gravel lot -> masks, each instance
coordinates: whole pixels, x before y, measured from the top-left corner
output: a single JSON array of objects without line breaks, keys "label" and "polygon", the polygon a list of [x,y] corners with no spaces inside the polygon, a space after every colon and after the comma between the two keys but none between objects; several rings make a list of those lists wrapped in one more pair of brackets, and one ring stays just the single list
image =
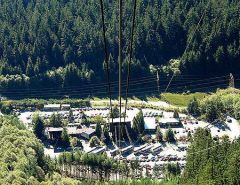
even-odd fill
[{"label": "gravel lot", "polygon": [[[179,139],[182,137],[187,137],[188,132],[191,132],[193,134],[198,127],[205,128],[210,128],[213,137],[216,136],[221,137],[224,135],[228,135],[230,139],[235,139],[240,137],[240,125],[237,120],[231,118],[232,122],[227,122],[224,124],[213,125],[206,122],[200,121],[199,120],[196,124],[196,120],[183,122],[183,126],[179,128],[173,128],[176,138]],[[154,156],[150,153],[145,155],[140,155],[136,156],[135,154],[126,155],[125,158],[128,160],[139,159],[141,166],[149,165],[152,169],[154,165],[161,165],[167,163],[168,160],[163,159],[170,156],[176,156],[178,159],[171,162],[175,162],[177,161],[183,165],[184,165],[185,161],[186,154],[186,150],[180,152],[177,145],[169,144],[167,143],[166,145],[162,146],[162,150],[158,153],[157,152]],[[174,116],[172,112],[167,112],[158,110],[148,109],[143,109],[143,114],[145,115],[150,113],[159,115],[161,114],[166,118]],[[28,128],[32,128],[31,127],[32,112],[24,112],[19,115],[20,120],[25,123]],[[108,115],[109,110],[103,110],[96,109],[90,110],[85,111],[85,114],[90,117],[93,117],[97,115],[102,115],[100,116]],[[53,158],[57,157],[61,152],[54,152],[54,148],[45,148],[45,154]],[[132,120],[134,116],[138,113],[138,109],[134,108],[127,111],[127,115],[128,119]],[[91,149],[89,146],[88,142],[83,141],[84,151],[90,151]],[[48,117],[54,112],[40,112],[42,116]],[[187,115],[181,114],[179,116],[183,119],[187,118]],[[58,112],[64,115],[64,114],[68,114],[67,110]],[[153,117],[147,117],[146,121],[147,120],[156,119]],[[78,115],[79,111],[73,111],[74,115]],[[164,133],[166,129],[162,128],[162,132]],[[152,135],[153,139],[156,136]],[[109,150],[107,153],[109,154]]]}]

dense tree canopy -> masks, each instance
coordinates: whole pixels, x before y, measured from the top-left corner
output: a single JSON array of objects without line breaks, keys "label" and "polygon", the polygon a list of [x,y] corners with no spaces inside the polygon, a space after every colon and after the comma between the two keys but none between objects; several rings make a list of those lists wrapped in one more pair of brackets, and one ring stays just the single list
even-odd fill
[{"label": "dense tree canopy", "polygon": [[39,141],[34,135],[34,134],[24,128],[18,120],[17,118],[11,117],[6,117],[1,116],[0,119],[1,126],[0,127],[0,184],[4,184],[8,185],[13,184],[31,184],[32,182],[36,182],[45,180],[45,174],[51,173],[52,168],[47,161],[47,158],[44,157],[43,145]]},{"label": "dense tree canopy", "polygon": [[215,93],[199,101],[195,99],[189,102],[188,109],[189,113],[193,114],[193,115],[197,116],[201,115],[202,117],[208,121],[212,122],[218,119],[226,121],[225,120],[226,116],[231,116],[235,118],[236,119],[240,119],[239,107],[240,97],[240,91],[237,89],[231,88],[223,90],[219,90]]},{"label": "dense tree canopy", "polygon": [[214,141],[209,130],[198,129],[193,137],[193,141],[191,145],[188,150],[187,162],[185,170],[183,176],[183,184],[218,184],[239,184],[240,180],[240,173],[239,175],[240,170],[239,161],[240,144],[239,139],[231,143],[227,137],[223,137],[222,141]]},{"label": "dense tree canopy", "polygon": [[62,127],[63,125],[63,121],[61,115],[57,113],[53,113],[50,117],[49,122],[49,126],[54,127]]},{"label": "dense tree canopy", "polygon": [[[99,2],[94,0],[84,1],[71,0],[67,1],[45,1],[38,2],[34,0],[1,0],[0,19],[1,23],[0,28],[0,78],[0,86],[4,89],[21,89],[18,95],[27,96],[27,88],[53,87],[65,87],[88,84],[90,82],[99,82],[105,80],[103,73],[103,54],[100,11]],[[239,0],[224,0],[198,1],[186,0],[180,1],[156,0],[150,1],[140,0],[137,5],[137,17],[134,47],[134,54],[135,58],[132,70],[133,77],[149,73],[149,64],[158,65],[167,65],[170,60],[169,66],[179,68],[184,74],[205,75],[211,76],[214,74],[239,73],[240,45],[239,47],[240,31],[239,10],[240,4]],[[111,75],[116,79],[118,40],[117,26],[118,18],[117,1],[105,0],[108,44],[111,54]],[[125,57],[130,34],[131,14],[133,2],[129,0],[124,2],[124,53]],[[64,89],[64,93],[58,92],[59,98],[71,90]],[[94,89],[82,94],[88,94],[95,93]],[[39,96],[42,95],[32,91],[31,95]],[[126,75],[126,59],[123,71]],[[196,25],[201,26],[195,32]],[[163,71],[170,71],[167,66]],[[48,92],[48,96],[52,96],[52,93]],[[14,95],[13,91],[8,96]]]},{"label": "dense tree canopy", "polygon": [[45,127],[43,119],[42,119],[38,113],[35,113],[33,117],[32,123],[33,125],[33,131],[37,138],[42,139],[44,135],[44,129]]}]

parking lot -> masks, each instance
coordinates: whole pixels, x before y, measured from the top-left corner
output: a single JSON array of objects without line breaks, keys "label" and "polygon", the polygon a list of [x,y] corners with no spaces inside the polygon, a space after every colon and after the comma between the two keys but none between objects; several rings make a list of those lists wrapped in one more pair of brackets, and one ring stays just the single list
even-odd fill
[{"label": "parking lot", "polygon": [[[186,163],[188,142],[187,137],[189,133],[194,134],[197,128],[208,128],[211,132],[212,136],[221,138],[222,136],[227,135],[232,140],[238,138],[240,135],[240,126],[237,120],[232,118],[228,118],[225,122],[220,122],[212,124],[202,121],[197,120],[194,118],[184,114],[179,114],[181,122],[181,125],[177,127],[173,127],[172,129],[175,134],[175,137],[177,141],[176,144],[170,144],[166,142],[162,143],[147,143],[140,145],[135,144],[130,147],[130,143],[126,144],[126,149],[131,152],[124,152],[121,156],[117,155],[113,155],[114,151],[118,148],[113,146],[111,148],[105,147],[91,148],[88,141],[82,140],[83,147],[83,151],[91,153],[100,153],[106,151],[109,157],[112,157],[118,160],[128,162],[135,160],[139,160],[139,168],[143,176],[150,173],[153,177],[155,172],[154,169],[158,169],[159,174],[155,174],[159,179],[163,178],[162,171],[165,165],[169,163],[179,163],[181,169],[183,169]],[[105,107],[100,107],[96,108],[80,108],[72,109],[73,113],[74,123],[81,123],[82,115],[83,111],[87,117],[93,118],[91,117],[102,116],[107,122],[109,114],[109,109]],[[162,117],[166,118],[170,118],[173,116],[173,112],[168,112],[159,110],[149,109],[142,109],[145,121],[155,122],[156,118]],[[30,130],[32,126],[31,124],[33,112],[22,112],[18,114],[20,119]],[[57,157],[61,152],[57,151],[50,147],[44,150],[45,154],[53,158]],[[133,120],[139,110],[136,108],[129,108],[127,112],[127,116],[128,120]],[[38,112],[45,120],[49,119],[53,112],[50,111],[46,112]],[[58,112],[63,118],[67,119],[70,111],[60,111]],[[155,139],[155,132],[148,135],[151,139]],[[162,133],[164,134],[168,128],[161,128]]]}]

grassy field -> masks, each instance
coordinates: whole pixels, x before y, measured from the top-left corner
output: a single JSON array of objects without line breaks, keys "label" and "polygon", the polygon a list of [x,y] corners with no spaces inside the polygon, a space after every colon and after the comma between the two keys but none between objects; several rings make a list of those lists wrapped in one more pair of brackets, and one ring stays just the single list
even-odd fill
[{"label": "grassy field", "polygon": [[[146,98],[134,97],[129,97],[129,100],[143,101],[142,100],[154,102],[160,101],[164,101],[174,106],[179,107],[186,107],[191,99],[194,97],[195,97],[199,100],[203,99],[205,97],[210,95],[210,93],[206,93],[199,92],[195,93],[186,94],[170,93],[165,93],[161,94],[161,97],[152,96],[144,97]],[[93,97],[95,98],[91,98],[91,100],[94,100],[96,105],[102,105],[102,102],[100,101],[107,101],[110,99],[106,98],[101,98]],[[118,103],[116,98],[115,100],[114,98],[113,102]],[[124,101],[126,100],[122,99],[123,102],[126,102]]]},{"label": "grassy field", "polygon": [[[11,104],[14,108],[18,108],[35,107],[42,108],[44,104],[53,103],[70,103],[73,107],[86,106],[90,106],[91,103],[93,107],[94,106],[106,106],[110,103],[108,98],[104,98],[92,97],[94,98],[86,99],[65,99],[61,100],[55,99],[46,100],[42,99],[33,99],[11,100],[6,100],[1,102],[0,106],[1,108],[4,104],[5,105],[7,106]],[[131,105],[132,106],[140,107],[143,106],[141,103],[142,100],[151,102],[164,101],[173,106],[169,107],[167,107],[172,109],[178,107],[183,108],[187,106],[190,100],[194,97],[195,97],[200,100],[209,95],[210,94],[204,93],[180,94],[172,93],[165,93],[158,97],[147,96],[144,98],[134,97],[130,97],[129,100],[135,100],[136,102]],[[118,104],[118,100],[117,99],[113,99],[112,103],[117,105]],[[125,103],[125,99],[122,99],[122,102]],[[149,105],[150,107],[146,106],[149,108],[154,105]],[[137,101],[139,101],[139,105],[138,106]],[[157,106],[157,108],[162,108],[158,106]],[[129,101],[129,105],[131,104]]]},{"label": "grassy field", "polygon": [[161,100],[164,101],[168,102],[170,104],[177,106],[181,106],[186,107],[191,99],[194,97],[198,99],[199,100],[200,100],[209,95],[210,94],[204,93],[200,93],[184,94],[167,93],[165,93],[161,95]]},{"label": "grassy field", "polygon": [[[198,93],[185,94],[169,93],[165,93],[161,94],[161,97],[150,96],[143,99],[135,97],[132,97],[128,99],[131,100],[139,101],[143,100],[151,102],[163,101],[168,103],[173,106],[168,108],[171,109],[173,109],[178,107],[181,108],[186,108],[190,100],[194,97],[200,100],[211,94],[209,93],[204,93],[196,92]],[[93,105],[98,106],[102,106],[103,104],[104,103],[100,101],[103,100],[108,101],[108,99],[102,99],[94,98],[95,101]],[[130,102],[129,104],[131,106],[139,107],[137,106],[139,106],[136,102],[133,106]],[[116,104],[118,103],[117,100],[115,100],[112,102]],[[104,102],[105,104],[103,105],[108,105],[108,102]],[[164,107],[156,107],[158,108],[162,108],[164,111]],[[147,108],[154,108],[149,105],[150,107]],[[125,102],[124,100],[121,101]]]}]

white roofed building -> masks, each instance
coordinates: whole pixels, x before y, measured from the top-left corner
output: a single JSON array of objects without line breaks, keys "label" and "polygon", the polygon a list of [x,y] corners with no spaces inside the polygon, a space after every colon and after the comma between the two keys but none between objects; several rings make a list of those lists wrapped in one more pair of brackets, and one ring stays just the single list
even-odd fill
[{"label": "white roofed building", "polygon": [[144,120],[145,121],[144,126],[145,131],[156,131],[156,129],[158,125],[156,122],[156,119],[154,118],[145,117]]},{"label": "white roofed building", "polygon": [[180,124],[180,120],[176,118],[161,118],[160,117],[159,122],[160,127],[178,127]]},{"label": "white roofed building", "polygon": [[60,111],[61,109],[61,105],[59,104],[47,104],[46,106],[45,104],[43,110],[46,111]]}]

